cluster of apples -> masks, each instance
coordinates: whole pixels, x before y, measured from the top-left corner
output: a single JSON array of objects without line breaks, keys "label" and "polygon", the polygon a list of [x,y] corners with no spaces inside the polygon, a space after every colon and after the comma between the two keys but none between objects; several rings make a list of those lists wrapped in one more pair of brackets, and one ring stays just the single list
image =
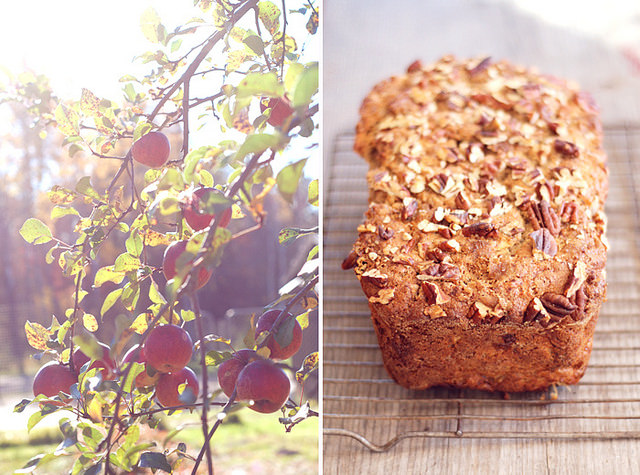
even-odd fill
[{"label": "cluster of apples", "polygon": [[[234,353],[233,357],[223,362],[218,369],[218,382],[223,392],[230,398],[235,388],[237,400],[250,402],[249,408],[262,413],[273,413],[282,407],[288,398],[290,391],[290,382],[284,371],[273,362],[287,359],[294,355],[300,349],[302,341],[302,329],[298,322],[294,320],[293,336],[291,342],[283,348],[277,341],[272,333],[266,341],[266,346],[270,351],[269,359],[262,358],[256,351],[247,349],[240,350]],[[256,339],[262,332],[269,331],[280,314],[281,310],[271,310],[264,313],[258,320],[255,332]],[[293,318],[291,314],[287,313],[282,317],[289,319]]]},{"label": "cluster of apples", "polygon": [[[191,337],[183,328],[173,325],[159,325],[150,331],[144,346],[136,345],[125,354],[119,369],[111,357],[109,347],[103,343],[99,344],[102,350],[102,357],[91,362],[87,370],[96,368],[104,380],[111,380],[126,374],[130,363],[135,362],[145,365],[144,370],[136,376],[134,384],[139,389],[154,387],[156,400],[165,407],[182,405],[180,386],[184,384],[197,396],[199,389],[198,379],[194,372],[186,366],[192,357],[193,345]],[[69,394],[72,385],[78,382],[79,372],[92,360],[77,347],[71,356],[69,364],[50,362],[41,367],[34,379],[33,392],[35,396],[42,394],[48,397],[54,397],[61,392]]]}]

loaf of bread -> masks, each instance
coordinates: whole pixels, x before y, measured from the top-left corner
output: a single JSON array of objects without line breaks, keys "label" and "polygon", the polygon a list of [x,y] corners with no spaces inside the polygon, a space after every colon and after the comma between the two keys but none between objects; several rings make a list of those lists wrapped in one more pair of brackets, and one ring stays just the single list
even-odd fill
[{"label": "loaf of bread", "polygon": [[353,250],[342,266],[353,268],[368,299],[385,366],[396,382],[413,390],[441,386],[511,392],[539,390],[554,384],[575,384],[585,372],[591,351],[594,328],[606,291],[605,270],[606,248],[604,204],[608,188],[608,174],[597,109],[592,99],[571,83],[490,58],[461,61],[448,55],[429,67],[414,62],[405,75],[390,78],[375,86],[362,104],[354,149],[371,164],[368,176],[370,204]]}]

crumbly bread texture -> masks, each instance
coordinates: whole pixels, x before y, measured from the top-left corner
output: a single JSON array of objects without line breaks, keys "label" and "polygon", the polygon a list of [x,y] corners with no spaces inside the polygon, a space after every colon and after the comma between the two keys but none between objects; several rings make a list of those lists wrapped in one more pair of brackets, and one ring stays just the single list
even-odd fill
[{"label": "crumbly bread texture", "polygon": [[460,61],[448,55],[429,67],[414,62],[405,74],[379,83],[363,101],[354,149],[369,162],[370,205],[351,253],[342,266],[353,267],[369,303],[385,366],[397,383],[417,390],[439,385],[511,392],[545,389],[553,384],[574,384],[583,376],[591,351],[594,328],[606,291],[605,273],[606,249],[604,203],[608,188],[606,159],[597,109],[591,98],[573,84],[501,61],[479,60]]}]

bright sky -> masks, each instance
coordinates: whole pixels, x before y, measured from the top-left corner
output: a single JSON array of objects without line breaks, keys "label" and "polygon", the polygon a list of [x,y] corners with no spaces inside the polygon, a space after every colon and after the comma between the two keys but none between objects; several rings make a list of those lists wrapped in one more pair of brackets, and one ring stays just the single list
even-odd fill
[{"label": "bright sky", "polygon": [[[168,31],[173,31],[177,25],[183,24],[200,12],[193,5],[193,0],[111,0],[107,2],[80,0],[66,0],[57,2],[48,0],[13,1],[11,8],[4,9],[0,19],[0,65],[15,73],[28,69],[48,76],[56,94],[63,99],[79,99],[83,87],[89,89],[98,96],[121,102],[123,96],[121,90],[123,85],[118,79],[128,73],[137,76],[148,70],[148,66],[134,60],[135,56],[156,48],[143,35],[140,28],[140,19],[144,11],[151,6],[156,10]],[[309,163],[305,170],[307,175],[319,177],[320,162],[319,158]],[[304,52],[307,58],[318,59],[320,38],[315,41],[316,48]],[[203,137],[196,132],[192,143],[197,147]],[[301,158],[310,154],[301,149],[293,152]],[[305,32],[296,35],[301,39],[307,37]],[[0,83],[4,81],[4,75],[0,70]]]},{"label": "bright sky", "polygon": [[134,56],[150,49],[153,45],[145,39],[140,29],[140,18],[144,10],[152,5],[170,29],[193,16],[193,2],[189,0],[111,0],[107,2],[95,2],[83,0],[67,0],[60,2],[48,0],[31,0],[20,2],[13,2],[11,8],[5,8],[0,18],[0,64],[15,72],[20,71],[27,67],[50,78],[55,91],[64,98],[79,98],[81,87],[87,87],[98,95],[120,101],[122,85],[117,81],[123,74],[144,70],[138,62],[132,63]]}]

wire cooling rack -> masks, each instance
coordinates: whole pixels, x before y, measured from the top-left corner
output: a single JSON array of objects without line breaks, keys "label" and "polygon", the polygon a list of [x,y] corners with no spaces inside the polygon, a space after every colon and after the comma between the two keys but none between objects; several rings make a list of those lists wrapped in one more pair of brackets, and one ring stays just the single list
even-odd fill
[{"label": "wire cooling rack", "polygon": [[356,227],[362,220],[368,197],[365,179],[367,164],[352,151],[353,135],[341,135],[335,140],[328,166],[324,213],[324,433],[325,445],[338,442],[343,436],[355,439],[372,451],[383,453],[407,438],[616,439],[640,439],[640,228],[639,224],[640,178],[640,126],[619,125],[605,127],[605,148],[608,152],[610,171],[610,189],[606,207],[609,223],[607,235],[611,245],[607,265],[608,299],[601,310],[589,368],[579,384],[571,387],[562,386],[543,392],[506,395],[478,391],[437,388],[420,391],[407,390],[394,383],[384,369],[366,300],[352,271],[342,271],[340,265],[357,236]]}]

